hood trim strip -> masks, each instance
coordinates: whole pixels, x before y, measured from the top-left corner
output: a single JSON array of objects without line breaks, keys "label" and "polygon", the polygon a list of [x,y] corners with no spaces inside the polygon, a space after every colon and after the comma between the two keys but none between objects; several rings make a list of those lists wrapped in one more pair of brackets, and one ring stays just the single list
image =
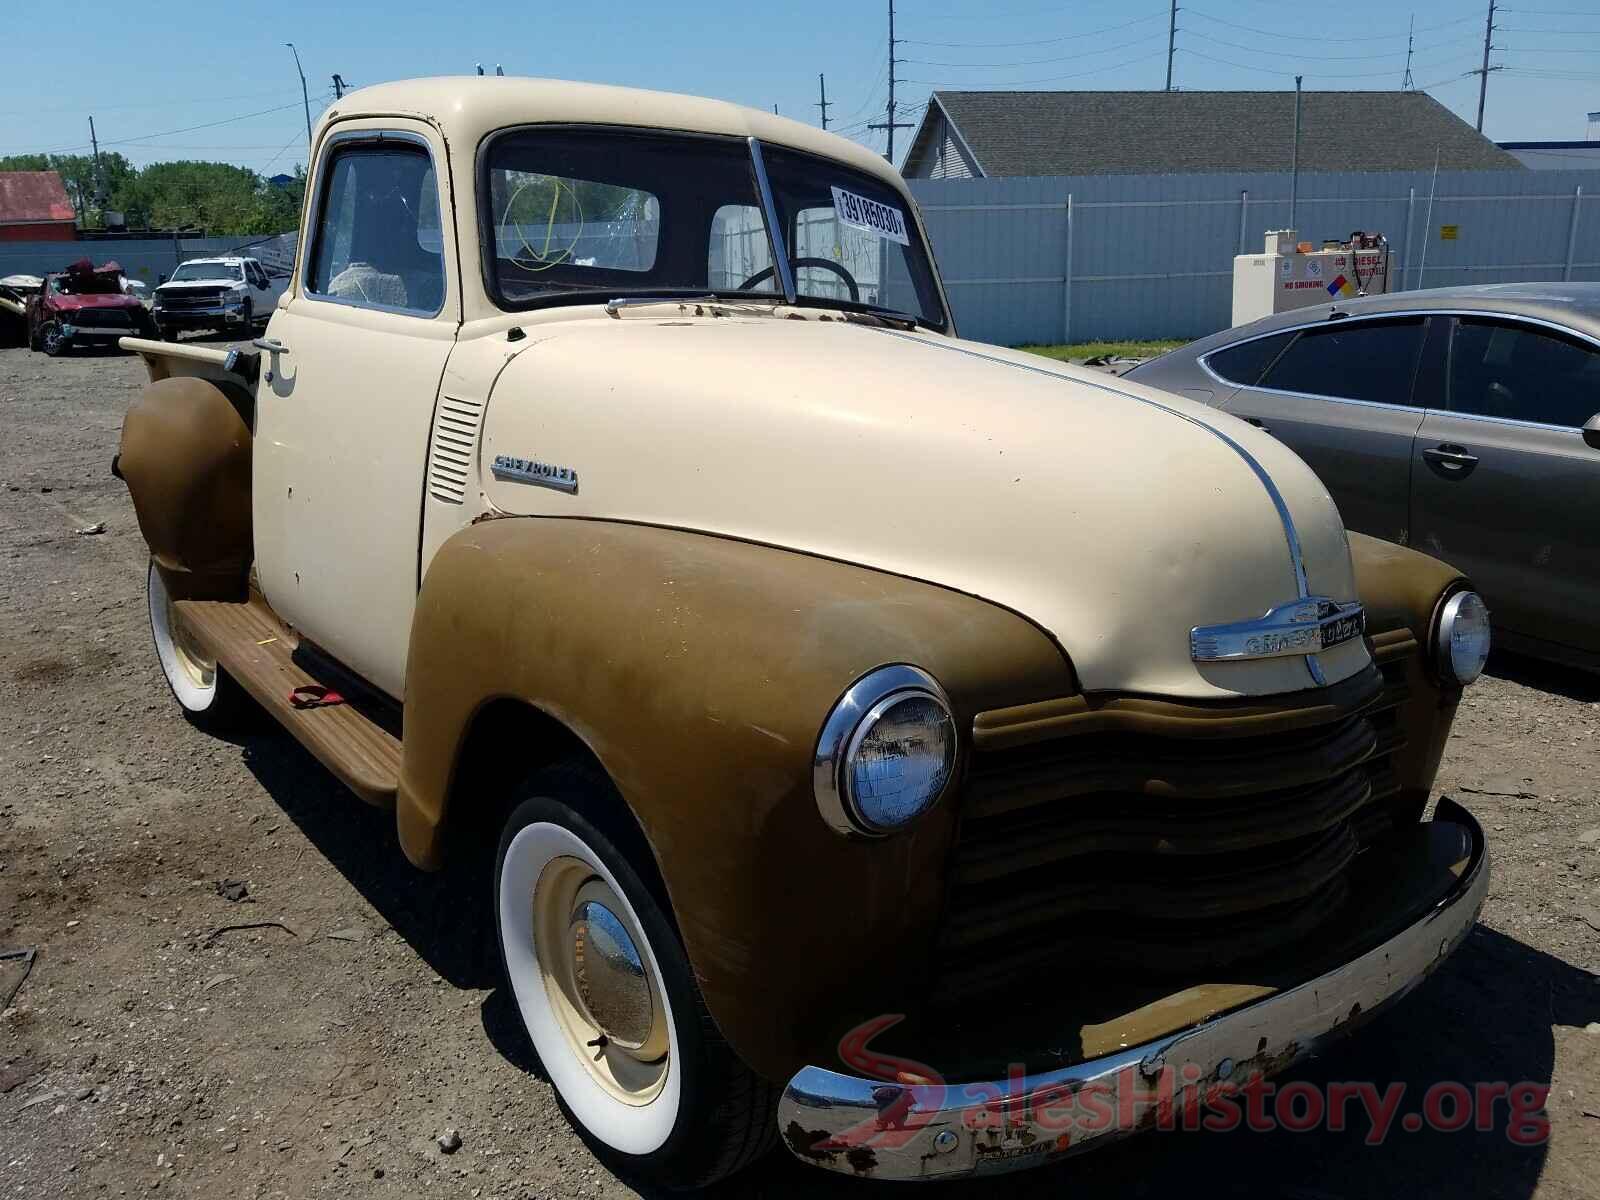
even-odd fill
[{"label": "hood trim strip", "polygon": [[[1275,508],[1284,534],[1298,599],[1308,599],[1310,592],[1302,545],[1291,514],[1283,495],[1260,462],[1241,444],[1216,427],[1160,402],[1095,381],[1078,378],[1030,364],[1016,362],[990,354],[893,330],[874,330],[870,332],[893,337],[932,349],[955,353],[1042,376],[1058,382],[1071,382],[1152,407],[1208,432],[1229,447],[1253,472]],[[1307,654],[1305,659],[1309,674],[1319,687],[1327,682],[1315,654]]]}]

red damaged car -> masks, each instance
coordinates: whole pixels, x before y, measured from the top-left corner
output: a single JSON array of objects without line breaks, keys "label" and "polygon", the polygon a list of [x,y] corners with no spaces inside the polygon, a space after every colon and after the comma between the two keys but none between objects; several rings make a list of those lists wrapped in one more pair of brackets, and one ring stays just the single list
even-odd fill
[{"label": "red damaged car", "polygon": [[28,303],[27,319],[29,346],[57,357],[75,345],[114,344],[120,336],[157,337],[155,325],[143,303],[123,290],[123,270],[116,261],[95,268],[88,259],[79,260],[64,271],[46,275],[39,295]]}]

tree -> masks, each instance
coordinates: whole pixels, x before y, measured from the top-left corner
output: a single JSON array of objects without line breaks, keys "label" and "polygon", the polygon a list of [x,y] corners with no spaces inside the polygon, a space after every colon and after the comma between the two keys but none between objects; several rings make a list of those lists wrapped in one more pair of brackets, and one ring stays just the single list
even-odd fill
[{"label": "tree", "polygon": [[95,158],[91,155],[34,154],[14,155],[0,158],[0,171],[55,171],[60,175],[77,212],[81,225],[99,224],[99,205],[96,196],[103,195],[106,199],[105,207],[118,208],[117,199],[138,174],[130,162],[120,153],[109,151],[100,156],[99,177],[97,182]]}]

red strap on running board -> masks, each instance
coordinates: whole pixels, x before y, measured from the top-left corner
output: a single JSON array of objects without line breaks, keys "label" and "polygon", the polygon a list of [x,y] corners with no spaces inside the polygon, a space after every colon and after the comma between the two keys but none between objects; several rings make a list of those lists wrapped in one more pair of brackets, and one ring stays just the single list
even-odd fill
[{"label": "red strap on running board", "polygon": [[308,709],[346,704],[345,698],[339,693],[325,686],[312,684],[295,687],[290,691],[288,699],[292,707],[299,709]]}]

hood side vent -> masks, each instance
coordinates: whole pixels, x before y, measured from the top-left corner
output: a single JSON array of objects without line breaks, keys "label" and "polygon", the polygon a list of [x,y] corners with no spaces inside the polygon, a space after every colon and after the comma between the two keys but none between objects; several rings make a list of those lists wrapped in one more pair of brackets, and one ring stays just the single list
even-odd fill
[{"label": "hood side vent", "polygon": [[430,442],[428,473],[428,491],[433,498],[447,503],[460,504],[464,502],[468,482],[473,476],[484,407],[483,401],[441,395],[436,411]]}]

